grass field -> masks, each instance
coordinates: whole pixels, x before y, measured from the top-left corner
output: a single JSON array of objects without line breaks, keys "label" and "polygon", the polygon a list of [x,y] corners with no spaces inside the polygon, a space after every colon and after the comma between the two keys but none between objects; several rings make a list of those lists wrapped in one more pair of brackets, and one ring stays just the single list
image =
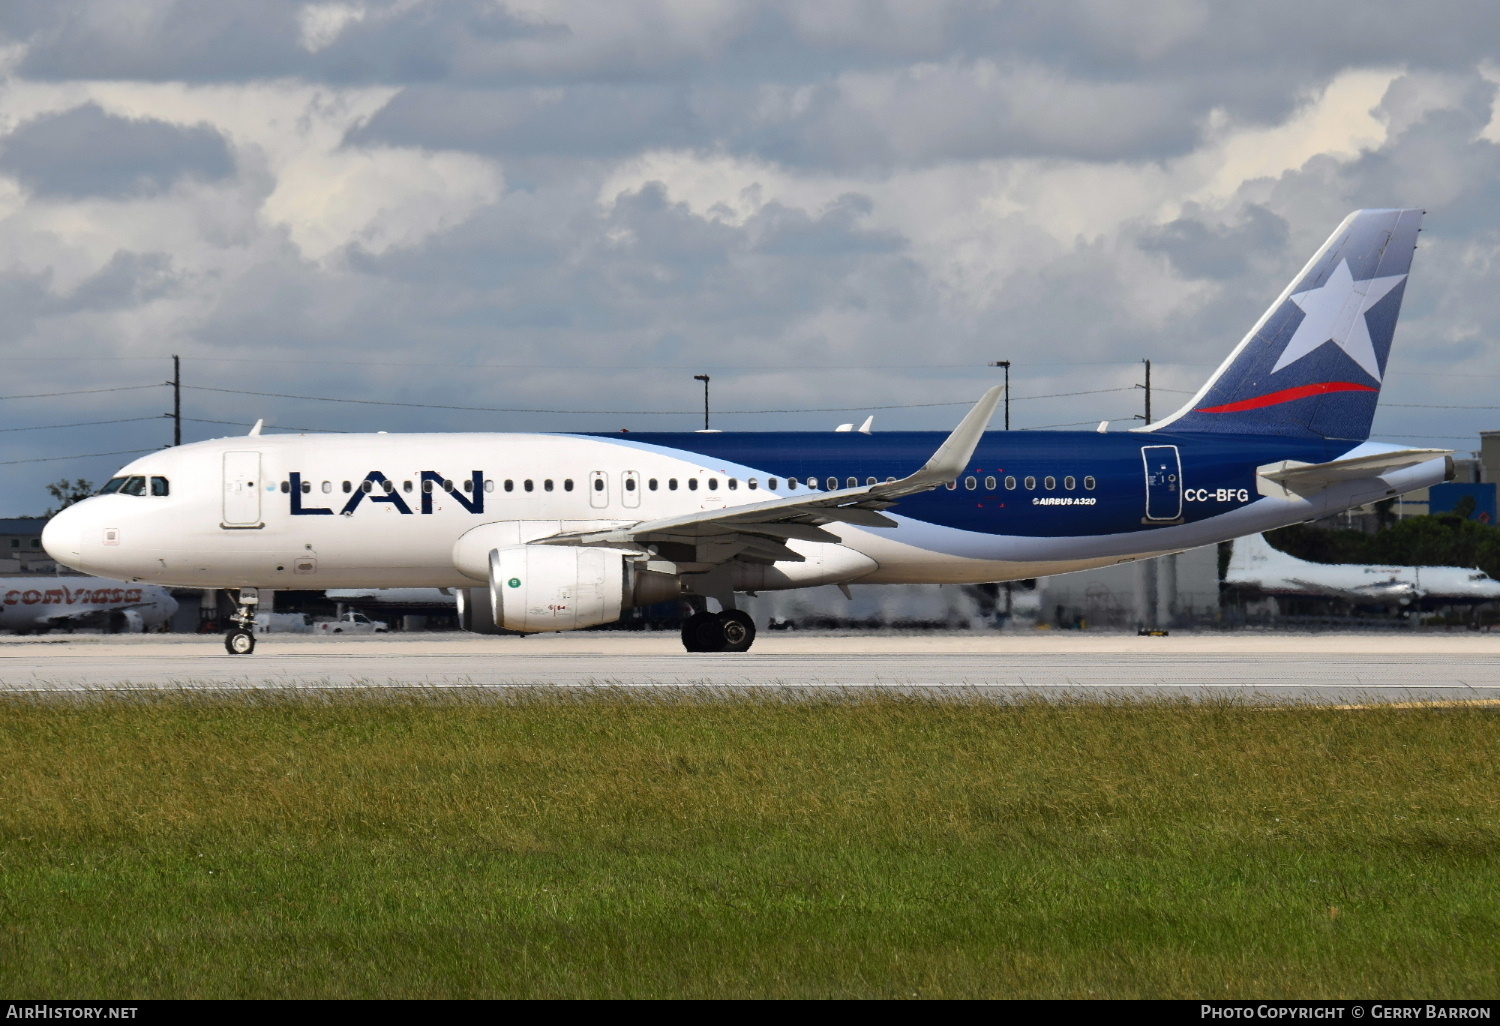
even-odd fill
[{"label": "grass field", "polygon": [[499,702],[440,697],[325,696],[299,699],[178,697],[0,702],[0,994],[11,997],[446,996],[1490,996],[1500,992],[1500,718],[1486,709],[1262,709],[1231,705],[994,705],[976,701],[660,701],[600,695]]}]

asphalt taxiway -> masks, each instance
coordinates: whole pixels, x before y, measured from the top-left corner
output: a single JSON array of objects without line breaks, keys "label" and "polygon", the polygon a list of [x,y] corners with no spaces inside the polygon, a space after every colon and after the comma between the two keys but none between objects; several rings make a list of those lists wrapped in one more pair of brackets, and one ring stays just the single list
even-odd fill
[{"label": "asphalt taxiway", "polygon": [[68,694],[154,690],[493,689],[591,688],[688,689],[700,693],[774,689],[790,697],[865,691],[982,695],[998,700],[1025,698],[1239,698],[1253,702],[1347,704],[1385,702],[1500,704],[1500,635],[1423,633],[1290,635],[1266,633],[1182,634],[1161,638],[1035,631],[1029,632],[927,634],[763,634],[750,654],[684,654],[674,634],[587,633],[523,638],[443,634],[399,634],[335,639],[295,635],[265,635],[253,656],[229,656],[217,637],[70,635],[0,639],[0,692]]}]

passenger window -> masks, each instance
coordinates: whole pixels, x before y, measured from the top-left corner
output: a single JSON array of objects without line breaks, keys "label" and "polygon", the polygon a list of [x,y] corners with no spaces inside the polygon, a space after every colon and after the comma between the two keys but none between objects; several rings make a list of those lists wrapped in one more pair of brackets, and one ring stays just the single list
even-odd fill
[{"label": "passenger window", "polygon": [[986,476],[984,480],[984,489],[990,492],[994,492],[997,487],[997,482],[995,477],[991,476]]},{"label": "passenger window", "polygon": [[346,480],[342,482],[342,490],[345,494],[352,492],[352,487],[351,482]]},{"label": "passenger window", "polygon": [[658,480],[654,478],[648,479],[648,486],[649,490],[654,491],[658,490]]},{"label": "passenger window", "polygon": [[871,477],[867,477],[865,482],[866,486],[873,486],[878,483],[878,479],[872,476]]},{"label": "passenger window", "polygon": [[373,483],[368,479],[361,482],[360,489],[363,493],[368,494],[373,491]]},{"label": "passenger window", "polygon": [[289,482],[284,480],[279,485],[279,489],[282,494],[290,494],[290,487]]},{"label": "passenger window", "polygon": [[564,479],[563,485],[564,491],[569,492],[573,491],[574,487],[574,483],[572,479]]},{"label": "passenger window", "polygon": [[757,490],[758,486],[757,479],[753,477],[748,480],[747,485],[750,490]]},{"label": "passenger window", "polygon": [[833,477],[829,477],[826,482],[828,490],[838,490],[838,480]]},{"label": "passenger window", "polygon": [[717,490],[718,486],[718,479],[710,477],[707,482],[709,490]]},{"label": "passenger window", "polygon": [[1068,476],[1064,478],[1064,489],[1071,491],[1076,489],[1076,479],[1072,476]]},{"label": "passenger window", "polygon": [[554,490],[554,483],[552,479],[545,479],[543,485],[544,491],[551,492]]},{"label": "passenger window", "polygon": [[897,480],[894,476],[889,476],[884,480],[888,483],[893,483]]},{"label": "passenger window", "polygon": [[787,481],[788,490],[794,490],[798,487],[799,483],[798,479],[794,478],[789,478]]},{"label": "passenger window", "polygon": [[1050,491],[1056,489],[1056,479],[1052,476],[1046,476],[1044,483],[1045,489]]},{"label": "passenger window", "polygon": [[816,490],[818,486],[817,478],[809,476],[806,481],[806,485],[809,489]]},{"label": "passenger window", "polygon": [[[163,477],[154,477],[150,478],[151,494],[154,496],[165,496],[169,495],[169,487],[168,480]],[[304,488],[308,487],[304,484]]]},{"label": "passenger window", "polygon": [[626,476],[624,483],[626,491],[635,491],[637,484],[636,479],[632,476]]},{"label": "passenger window", "polygon": [[454,483],[450,480],[444,478],[442,485],[445,491],[451,494],[455,491]]},{"label": "passenger window", "polygon": [[472,479],[466,479],[463,484],[463,491],[472,493],[473,489],[473,484]]},{"label": "passenger window", "polygon": [[694,478],[689,478],[687,481],[687,486],[689,490],[697,490],[698,486],[698,479]]},{"label": "passenger window", "polygon": [[523,486],[524,490],[529,493],[534,491],[534,484],[532,479],[524,479]]},{"label": "passenger window", "polygon": [[775,490],[778,486],[778,478],[773,477],[768,479],[767,485],[768,489]]},{"label": "passenger window", "polygon": [[[301,490],[302,494],[310,494],[312,490],[311,482],[303,481],[301,484]],[[163,490],[160,494],[167,495],[166,486],[166,480],[161,478]]]},{"label": "passenger window", "polygon": [[595,477],[593,481],[593,487],[596,492],[602,492],[605,487],[605,483],[603,477]]},{"label": "passenger window", "polygon": [[732,477],[728,479],[728,488],[731,490],[737,490],[738,486],[738,482],[736,478]]},{"label": "passenger window", "polygon": [[423,480],[421,487],[423,492],[430,494],[433,490],[433,482],[430,480]]},{"label": "passenger window", "polygon": [[964,486],[966,490],[974,491],[977,486],[977,481],[975,477],[971,476],[966,476],[964,479]]},{"label": "passenger window", "polygon": [[946,489],[951,491],[957,489],[957,483],[956,479],[949,482],[945,485]]},{"label": "passenger window", "polygon": [[325,494],[332,493],[332,482],[324,480],[321,485],[321,491]]},{"label": "passenger window", "polygon": [[1084,481],[1084,488],[1087,490],[1094,490],[1096,486],[1096,479],[1092,476],[1085,476]]},{"label": "passenger window", "polygon": [[1017,485],[1016,477],[1007,475],[1004,479],[1004,487],[1008,490],[1014,490]]},{"label": "passenger window", "polygon": [[851,476],[846,479],[846,487],[851,489],[858,487],[858,478]]},{"label": "passenger window", "polygon": [[[494,489],[494,479],[486,479],[484,483],[484,491],[487,493],[493,493]],[[411,489],[409,481],[407,484],[407,490]]]},{"label": "passenger window", "polygon": [[511,479],[506,479],[503,484],[504,491],[508,493],[514,491],[514,481]]},{"label": "passenger window", "polygon": [[672,478],[668,480],[668,489],[674,491],[678,489],[678,482],[676,478]]},{"label": "passenger window", "polygon": [[1024,486],[1026,490],[1035,490],[1037,482],[1036,478],[1033,476],[1026,476],[1024,480]]}]

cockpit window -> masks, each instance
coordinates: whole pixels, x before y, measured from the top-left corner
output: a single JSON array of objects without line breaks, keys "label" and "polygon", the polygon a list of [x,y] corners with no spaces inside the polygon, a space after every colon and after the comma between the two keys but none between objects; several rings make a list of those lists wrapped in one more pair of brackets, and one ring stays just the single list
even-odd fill
[{"label": "cockpit window", "polygon": [[100,495],[110,494],[116,492],[123,486],[127,479],[123,477],[117,477],[111,479],[102,487],[98,493]]},{"label": "cockpit window", "polygon": [[132,476],[125,479],[124,483],[119,489],[120,494],[136,496],[141,496],[145,494],[146,488],[146,479],[142,476]]},{"label": "cockpit window", "polygon": [[170,493],[169,482],[165,477],[153,476],[150,480],[151,496],[168,496]]}]

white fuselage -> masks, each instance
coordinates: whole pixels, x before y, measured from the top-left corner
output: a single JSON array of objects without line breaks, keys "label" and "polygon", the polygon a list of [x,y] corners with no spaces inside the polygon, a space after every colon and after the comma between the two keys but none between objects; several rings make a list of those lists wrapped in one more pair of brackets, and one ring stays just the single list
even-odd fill
[{"label": "white fuselage", "polygon": [[[589,436],[522,434],[351,435],[220,438],[156,452],[128,464],[119,474],[163,479],[167,494],[106,494],[84,500],[51,520],[43,544],[59,562],[90,572],[177,586],[294,589],[432,587],[474,587],[485,583],[488,536],[477,558],[465,555],[463,537],[477,528],[503,524],[507,544],[518,544],[564,531],[600,530],[796,494],[764,470],[664,447],[623,445]],[[836,523],[825,526],[841,543],[787,542],[805,561],[781,562],[738,590],[769,590],[833,583],[966,583],[1021,579],[1094,567],[1188,548],[1296,521],[1442,480],[1441,460],[1358,485],[1340,485],[1315,500],[1263,497],[1214,518],[1125,533],[1039,537],[981,533],[910,520],[893,508],[894,528],[865,528]],[[380,478],[349,508],[373,470]]]},{"label": "white fuselage", "polygon": [[1271,547],[1260,535],[1237,539],[1225,580],[1230,584],[1249,585],[1269,593],[1322,595],[1375,604],[1404,603],[1423,598],[1463,602],[1500,601],[1500,584],[1480,570],[1443,566],[1404,566],[1384,564],[1321,564],[1299,559]]},{"label": "white fuselage", "polygon": [[118,580],[89,577],[53,576],[0,578],[0,631],[27,633],[59,628],[78,627],[138,631],[160,629],[170,618],[179,605],[163,588]]}]

